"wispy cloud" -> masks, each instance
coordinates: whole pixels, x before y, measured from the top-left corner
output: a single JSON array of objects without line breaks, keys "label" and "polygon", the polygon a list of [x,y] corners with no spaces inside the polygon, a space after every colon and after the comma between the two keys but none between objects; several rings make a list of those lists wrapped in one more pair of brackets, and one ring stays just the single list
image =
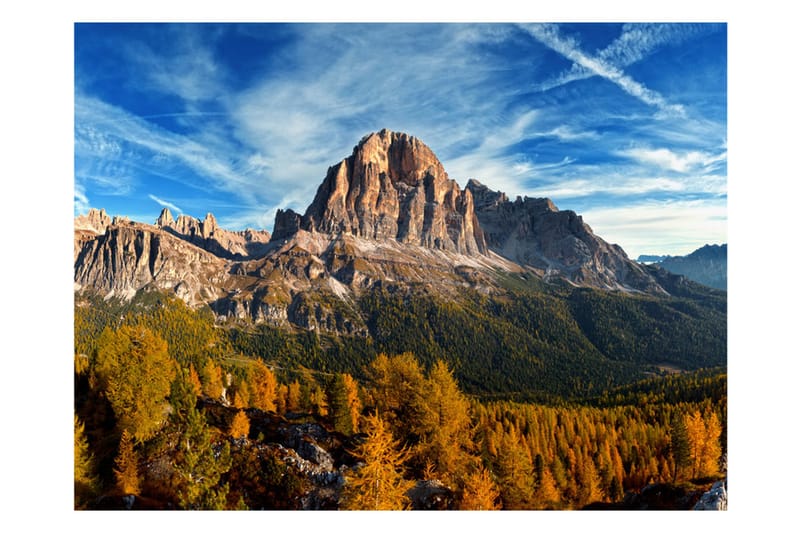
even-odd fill
[{"label": "wispy cloud", "polygon": [[632,148],[626,150],[620,151],[619,155],[630,158],[647,165],[651,165],[676,172],[683,173],[709,167],[716,163],[726,160],[727,156],[727,151],[719,154],[714,154],[698,151],[689,151],[682,154],[666,148],[651,149],[641,148]]},{"label": "wispy cloud", "polygon": [[[601,57],[592,57],[580,49],[580,45],[575,39],[561,35],[558,26],[551,24],[532,24],[523,26],[531,35],[550,48],[572,61],[579,67],[604,78],[614,83],[627,93],[647,104],[657,107],[660,111],[678,115],[685,115],[685,108],[678,104],[671,104],[658,92],[648,88],[628,75],[619,67]],[[576,68],[575,75],[579,76],[584,73]]]},{"label": "wispy cloud", "polygon": [[174,204],[170,202],[163,200],[152,194],[148,194],[148,197],[155,202],[163,207],[167,208],[180,214],[184,211],[178,207]]},{"label": "wispy cloud", "polygon": [[90,203],[88,197],[86,196],[84,188],[80,184],[76,184],[74,191],[74,213],[76,216],[82,214],[86,214],[90,208]]}]

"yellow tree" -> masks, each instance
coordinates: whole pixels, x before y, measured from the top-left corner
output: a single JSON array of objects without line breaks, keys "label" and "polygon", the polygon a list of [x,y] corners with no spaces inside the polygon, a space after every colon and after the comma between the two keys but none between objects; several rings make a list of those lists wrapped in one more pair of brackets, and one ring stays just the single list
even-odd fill
[{"label": "yellow tree", "polygon": [[479,468],[465,477],[461,500],[459,505],[459,509],[464,510],[495,510],[500,509],[499,503],[500,493],[489,471],[484,468]]},{"label": "yellow tree", "polygon": [[721,431],[721,426],[715,413],[710,413],[707,422],[699,411],[695,411],[686,417],[686,424],[692,470],[692,477],[712,476],[718,474],[718,463],[721,453],[720,439]]},{"label": "yellow tree", "polygon": [[414,483],[403,478],[403,465],[406,455],[405,450],[398,450],[398,446],[386,424],[376,413],[365,418],[366,439],[354,450],[353,455],[363,463],[354,469],[353,473],[345,476],[345,484],[342,494],[341,505],[342,509],[361,510],[402,510],[409,508],[410,500],[406,494]]},{"label": "yellow tree", "polygon": [[546,466],[542,470],[538,486],[535,491],[535,498],[543,508],[557,508],[561,502],[561,498],[553,475],[550,468]]},{"label": "yellow tree", "polygon": [[245,438],[248,436],[250,428],[250,422],[246,413],[240,409],[233,417],[228,433],[233,439]]},{"label": "yellow tree", "polygon": [[120,429],[129,431],[135,440],[142,442],[153,436],[166,419],[166,399],[170,392],[170,386],[176,371],[176,365],[169,355],[166,341],[143,326],[122,326],[116,331],[106,328],[98,340],[94,380],[96,387],[105,394],[117,418]]},{"label": "yellow tree", "polygon": [[469,402],[459,389],[456,381],[447,365],[442,361],[438,361],[433,365],[425,384],[426,395],[422,407],[422,413],[418,432],[421,437],[419,455],[422,463],[432,465],[443,480],[451,483],[461,479],[465,474],[473,458],[470,454],[474,449],[469,406]]},{"label": "yellow tree", "polygon": [[412,353],[407,352],[400,355],[390,357],[384,354],[378,355],[368,368],[368,373],[372,386],[371,392],[374,404],[390,426],[396,438],[403,444],[419,441],[425,407],[426,381],[418,362]]},{"label": "yellow tree", "polygon": [[219,400],[223,398],[224,392],[224,388],[222,376],[222,369],[209,356],[201,369],[200,375],[200,379],[202,386],[202,391],[204,395],[213,400]]},{"label": "yellow tree", "polygon": [[296,380],[287,386],[286,407],[286,412],[296,412],[300,410],[301,406],[301,384]]},{"label": "yellow tree", "polygon": [[252,365],[248,368],[248,376],[251,406],[264,411],[276,411],[276,407],[275,402],[278,384],[274,374],[261,359],[256,359]]},{"label": "yellow tree", "polygon": [[118,454],[115,460],[115,467],[114,472],[117,489],[124,494],[139,494],[138,457],[134,449],[131,436],[127,430],[123,430],[119,446]]}]

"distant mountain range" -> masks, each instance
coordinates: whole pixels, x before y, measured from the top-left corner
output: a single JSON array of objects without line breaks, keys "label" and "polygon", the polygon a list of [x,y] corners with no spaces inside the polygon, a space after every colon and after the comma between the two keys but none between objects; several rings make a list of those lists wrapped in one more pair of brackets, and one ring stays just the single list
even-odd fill
[{"label": "distant mountain range", "polygon": [[685,256],[668,256],[640,255],[637,262],[655,264],[670,272],[685,276],[690,279],[707,286],[727,291],[727,244],[720,245],[706,245]]}]

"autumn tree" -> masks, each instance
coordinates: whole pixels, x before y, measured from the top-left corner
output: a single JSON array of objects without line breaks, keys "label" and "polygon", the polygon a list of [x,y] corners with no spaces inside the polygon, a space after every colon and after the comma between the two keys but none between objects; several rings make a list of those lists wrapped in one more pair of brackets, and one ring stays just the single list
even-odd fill
[{"label": "autumn tree", "polygon": [[465,477],[459,509],[464,510],[495,510],[500,509],[499,501],[500,497],[500,493],[490,473],[487,469],[480,467]]},{"label": "autumn tree", "polygon": [[240,409],[234,416],[229,428],[228,433],[233,439],[245,438],[248,436],[250,428],[250,422],[246,413]]},{"label": "autumn tree", "polygon": [[709,413],[706,420],[699,411],[695,411],[686,417],[686,421],[692,470],[692,477],[714,476],[718,474],[721,451],[720,439],[721,431],[721,426],[715,413]]},{"label": "autumn tree", "polygon": [[418,362],[412,353],[408,352],[390,357],[384,354],[378,355],[368,368],[373,403],[389,425],[396,438],[405,445],[416,445],[420,439],[419,433],[425,409],[426,381]]},{"label": "autumn tree", "polygon": [[118,449],[118,454],[115,460],[115,465],[114,472],[117,489],[123,494],[139,494],[138,456],[134,448],[133,441],[130,434],[127,430],[123,430]]},{"label": "autumn tree", "polygon": [[261,359],[256,359],[248,369],[248,379],[250,398],[250,405],[263,411],[270,411],[274,412],[276,408],[275,402],[277,389],[277,380],[273,373]]},{"label": "autumn tree", "polygon": [[99,480],[95,469],[94,458],[89,450],[89,444],[85,434],[84,425],[75,414],[74,419],[74,505],[75,509],[82,509],[86,508],[93,498],[98,494],[100,486]]},{"label": "autumn tree", "polygon": [[521,441],[518,431],[512,426],[502,435],[498,449],[498,455],[496,459],[497,469],[502,500],[504,509],[528,509],[532,508],[534,485],[533,467],[529,452]]},{"label": "autumn tree", "polygon": [[286,412],[298,412],[301,407],[301,384],[296,380],[287,385],[286,402]]},{"label": "autumn tree", "polygon": [[345,476],[345,484],[342,494],[341,505],[342,509],[361,510],[400,510],[409,508],[410,500],[406,494],[414,483],[403,478],[403,465],[406,455],[405,450],[400,450],[387,425],[376,413],[366,417],[364,421],[366,437],[352,453],[362,464],[356,467],[352,473]]},{"label": "autumn tree", "polygon": [[423,463],[432,465],[440,477],[450,483],[460,480],[465,474],[473,458],[470,454],[474,448],[469,407],[469,402],[459,389],[456,381],[447,365],[442,361],[437,361],[431,369],[424,385],[427,393],[421,407],[420,423],[416,431],[420,436],[418,456]]},{"label": "autumn tree", "polygon": [[202,393],[209,398],[215,400],[223,399],[224,393],[223,373],[221,367],[215,363],[213,359],[208,357],[201,369],[199,375],[202,386]]},{"label": "autumn tree", "polygon": [[116,331],[106,328],[98,339],[96,362],[94,373],[96,386],[104,392],[117,418],[120,430],[128,430],[135,440],[142,442],[154,435],[166,418],[166,399],[170,391],[170,385],[176,371],[176,365],[169,355],[166,342],[147,328],[140,326],[122,326]]}]

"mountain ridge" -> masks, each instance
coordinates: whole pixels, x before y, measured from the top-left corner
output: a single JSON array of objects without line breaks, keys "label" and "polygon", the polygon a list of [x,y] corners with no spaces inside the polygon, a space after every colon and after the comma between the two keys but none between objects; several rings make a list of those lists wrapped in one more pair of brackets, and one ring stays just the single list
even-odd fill
[{"label": "mountain ridge", "polygon": [[183,215],[176,218],[165,208],[153,225],[108,216],[102,209],[75,218],[75,291],[94,290],[105,296],[129,297],[147,287],[171,292],[192,305],[209,305],[221,319],[247,320],[284,327],[291,325],[307,329],[324,328],[352,335],[365,331],[355,312],[348,323],[342,314],[352,301],[377,287],[396,286],[423,287],[455,300],[465,288],[485,295],[505,292],[504,275],[535,277],[546,283],[661,296],[670,294],[650,271],[630,260],[620,246],[605,243],[574,211],[560,211],[550,199],[518,198],[512,203],[504,192],[493,191],[472,178],[463,190],[449,177],[431,149],[414,136],[384,130],[364,136],[347,158],[329,168],[305,214],[279,209],[272,232],[253,230],[234,232],[220,228],[211,212],[202,220]]}]

